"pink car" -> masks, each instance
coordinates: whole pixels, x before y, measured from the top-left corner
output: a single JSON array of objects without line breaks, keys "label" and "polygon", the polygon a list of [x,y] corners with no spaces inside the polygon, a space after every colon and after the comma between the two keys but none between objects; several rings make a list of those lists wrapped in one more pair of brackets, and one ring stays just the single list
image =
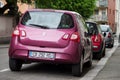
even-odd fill
[{"label": "pink car", "polygon": [[83,64],[87,62],[87,66],[88,64],[89,68],[92,64],[92,47],[91,43],[90,35],[84,21],[80,15],[80,14],[77,13],[72,11],[57,10],[47,9],[33,9],[35,10],[30,10],[25,12],[25,14],[24,14],[13,32],[10,45],[9,52],[9,66],[12,72],[13,71],[17,71],[21,70],[22,64],[28,62],[43,62],[47,63],[48,62],[58,64],[71,64],[72,66],[72,71],[73,75],[78,76],[79,76],[82,74]]}]

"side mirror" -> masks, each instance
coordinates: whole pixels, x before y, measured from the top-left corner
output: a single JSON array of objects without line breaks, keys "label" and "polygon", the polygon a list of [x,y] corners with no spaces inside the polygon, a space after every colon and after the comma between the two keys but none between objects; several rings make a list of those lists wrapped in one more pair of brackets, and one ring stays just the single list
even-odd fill
[{"label": "side mirror", "polygon": [[113,34],[116,34],[114,31]]},{"label": "side mirror", "polygon": [[91,35],[90,33],[84,32],[85,37],[87,37]]}]

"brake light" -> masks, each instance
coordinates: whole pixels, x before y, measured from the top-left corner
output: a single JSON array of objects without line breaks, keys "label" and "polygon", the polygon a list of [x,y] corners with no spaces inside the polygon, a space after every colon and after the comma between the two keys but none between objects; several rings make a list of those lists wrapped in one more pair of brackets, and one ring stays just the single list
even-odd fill
[{"label": "brake light", "polygon": [[108,38],[112,37],[111,36],[111,33],[108,33]]},{"label": "brake light", "polygon": [[69,34],[65,34],[62,38],[64,40],[68,40],[69,38]]},{"label": "brake light", "polygon": [[14,30],[12,35],[15,36],[20,36],[25,37],[26,36],[26,32],[23,30],[15,29],[17,30]]},{"label": "brake light", "polygon": [[19,36],[20,35],[20,31],[17,29],[15,30],[14,30],[12,35],[15,36]]},{"label": "brake light", "polygon": [[91,38],[93,42],[97,42],[97,43],[101,42],[102,38],[103,37],[99,34],[97,35],[93,35]]},{"label": "brake light", "polygon": [[80,40],[80,38],[78,32],[76,32],[72,34],[70,40],[77,42],[81,41]]}]

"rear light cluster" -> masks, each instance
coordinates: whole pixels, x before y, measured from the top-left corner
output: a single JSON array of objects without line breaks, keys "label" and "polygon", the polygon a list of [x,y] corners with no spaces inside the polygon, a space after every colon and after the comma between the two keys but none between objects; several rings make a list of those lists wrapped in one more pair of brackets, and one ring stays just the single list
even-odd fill
[{"label": "rear light cluster", "polygon": [[96,42],[101,42],[101,36],[99,35],[96,36],[95,34],[92,38],[93,41]]},{"label": "rear light cluster", "polygon": [[12,36],[18,36],[25,37],[26,36],[26,32],[23,30],[16,29],[15,31],[14,29]]},{"label": "rear light cluster", "polygon": [[73,33],[71,36],[69,34],[65,34],[62,38],[63,40],[67,40],[70,39],[71,41],[80,42],[80,38],[78,32]]},{"label": "rear light cluster", "polygon": [[112,37],[111,36],[111,33],[108,33],[108,38]]}]

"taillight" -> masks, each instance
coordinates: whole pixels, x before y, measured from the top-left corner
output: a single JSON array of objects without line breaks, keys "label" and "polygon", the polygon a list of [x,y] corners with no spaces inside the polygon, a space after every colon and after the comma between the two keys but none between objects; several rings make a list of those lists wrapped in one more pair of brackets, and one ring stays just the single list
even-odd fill
[{"label": "taillight", "polygon": [[112,37],[111,36],[111,33],[108,33],[108,38]]},{"label": "taillight", "polygon": [[15,36],[19,36],[20,35],[20,31],[17,29],[15,30],[14,30],[12,35]]},{"label": "taillight", "polygon": [[78,32],[73,33],[71,36],[68,34],[64,34],[62,38],[64,40],[69,40],[77,42],[80,42],[80,38]]},{"label": "taillight", "polygon": [[95,36],[94,42],[100,42],[100,36]]},{"label": "taillight", "polygon": [[26,36],[26,32],[23,30],[15,29],[17,30],[14,30],[12,35],[14,36],[18,36],[25,37]]},{"label": "taillight", "polygon": [[80,40],[80,38],[78,32],[76,32],[72,34],[70,40],[77,42],[81,41]]},{"label": "taillight", "polygon": [[92,37],[92,41],[95,42],[101,42],[102,38],[101,40],[102,36],[99,34],[97,35],[93,35]]},{"label": "taillight", "polygon": [[69,38],[69,34],[63,34],[65,35],[61,38],[64,40],[68,40]]}]

